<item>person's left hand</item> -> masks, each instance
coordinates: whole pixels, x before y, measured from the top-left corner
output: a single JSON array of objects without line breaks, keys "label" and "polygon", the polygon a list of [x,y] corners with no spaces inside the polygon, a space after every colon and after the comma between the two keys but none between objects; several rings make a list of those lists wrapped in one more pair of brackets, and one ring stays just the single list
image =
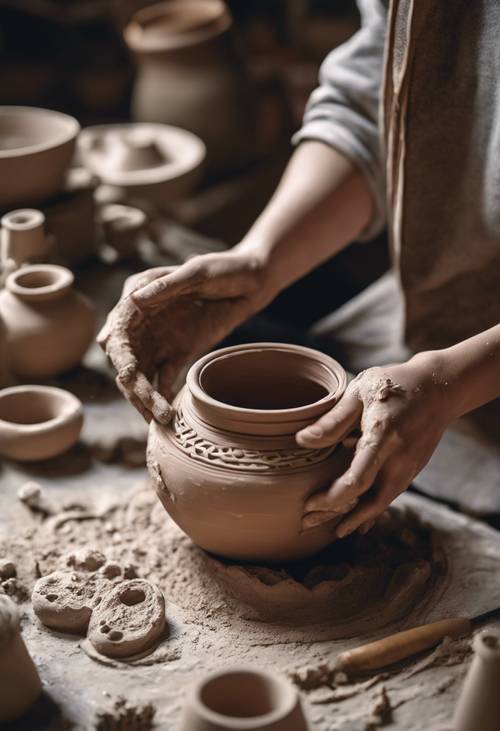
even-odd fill
[{"label": "person's left hand", "polygon": [[371,528],[375,520],[394,499],[408,487],[413,479],[430,459],[445,429],[454,417],[448,395],[448,383],[441,370],[435,353],[422,353],[403,364],[368,369],[357,376],[350,384],[340,401],[314,424],[297,433],[296,440],[300,446],[308,448],[327,447],[344,440],[357,430],[361,431],[349,469],[326,489],[312,495],[306,503],[302,526],[306,530],[329,520],[336,515],[345,515],[336,527],[336,536],[343,538],[358,528],[363,534]]}]

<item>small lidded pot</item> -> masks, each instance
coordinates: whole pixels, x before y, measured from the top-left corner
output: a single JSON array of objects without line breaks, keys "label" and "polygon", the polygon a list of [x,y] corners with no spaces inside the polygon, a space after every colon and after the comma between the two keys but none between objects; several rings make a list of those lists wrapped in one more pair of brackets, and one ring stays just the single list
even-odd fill
[{"label": "small lidded pot", "polygon": [[330,483],[347,469],[349,453],[340,446],[317,449],[299,448],[294,435],[332,408],[346,388],[346,373],[335,360],[317,351],[300,346],[275,343],[259,343],[231,347],[212,352],[197,361],[188,372],[186,385],[174,401],[175,416],[168,426],[151,423],[148,444],[148,465],[159,497],[170,516],[200,547],[212,553],[236,560],[275,562],[293,561],[315,554],[333,541],[336,519],[301,533],[305,501],[314,492]]},{"label": "small lidded pot", "polygon": [[60,266],[39,264],[22,267],[8,276],[5,289],[0,292],[0,315],[4,322],[9,369],[13,375],[23,379],[42,379],[59,375],[78,365],[94,337],[96,321],[95,310],[89,300],[73,288],[74,278],[70,270]]}]

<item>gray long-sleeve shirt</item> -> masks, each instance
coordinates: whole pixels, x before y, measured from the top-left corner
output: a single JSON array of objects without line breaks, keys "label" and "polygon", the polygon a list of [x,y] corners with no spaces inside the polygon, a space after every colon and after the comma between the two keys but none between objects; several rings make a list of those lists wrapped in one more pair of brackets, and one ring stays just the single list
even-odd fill
[{"label": "gray long-sleeve shirt", "polygon": [[321,67],[319,88],[312,94],[305,115],[304,124],[293,140],[316,139],[331,145],[351,159],[365,175],[376,200],[375,214],[364,238],[369,238],[387,222],[391,233],[393,259],[400,278],[405,303],[406,341],[414,351],[446,347],[500,322],[500,41],[500,3],[495,0],[359,0],[363,28],[347,43],[330,54]]}]

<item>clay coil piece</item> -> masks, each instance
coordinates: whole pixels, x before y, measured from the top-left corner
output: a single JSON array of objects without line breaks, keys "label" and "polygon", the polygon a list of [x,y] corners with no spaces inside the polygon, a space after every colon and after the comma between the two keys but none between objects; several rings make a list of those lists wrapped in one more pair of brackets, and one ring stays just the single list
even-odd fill
[{"label": "clay coil piece", "polygon": [[11,722],[23,715],[31,706],[40,694],[42,689],[40,679],[36,668],[28,652],[20,633],[18,611],[16,605],[6,595],[0,595],[0,724]]},{"label": "clay coil piece", "polygon": [[199,462],[237,470],[267,472],[300,469],[325,460],[333,453],[335,447],[319,449],[309,449],[251,450],[225,446],[214,442],[197,433],[195,429],[187,424],[182,413],[182,409],[178,409],[173,424],[175,439],[183,450],[193,459]]},{"label": "clay coil piece", "polygon": [[93,574],[87,573],[56,571],[39,579],[35,585],[32,597],[33,608],[40,621],[47,627],[63,632],[85,634],[88,626],[93,609],[100,600],[102,591],[108,584],[106,580]]},{"label": "clay coil piece", "polygon": [[122,582],[106,593],[99,605],[93,612],[88,631],[88,638],[96,650],[107,657],[116,658],[129,658],[153,649],[164,633],[166,624],[164,599],[160,590],[148,581],[139,578]]}]

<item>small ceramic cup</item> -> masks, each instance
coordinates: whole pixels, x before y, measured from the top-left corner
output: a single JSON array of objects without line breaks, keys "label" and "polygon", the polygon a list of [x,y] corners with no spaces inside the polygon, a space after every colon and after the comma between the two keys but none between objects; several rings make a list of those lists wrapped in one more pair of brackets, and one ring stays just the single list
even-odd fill
[{"label": "small ceramic cup", "polygon": [[78,441],[83,422],[83,408],[81,402],[73,394],[61,389],[47,386],[27,385],[13,387],[0,390],[0,454],[5,457],[20,461],[36,461],[54,457],[66,451]]},{"label": "small ceramic cup", "polygon": [[193,687],[188,695],[179,731],[308,731],[308,726],[303,713],[297,691],[288,681],[277,675],[250,667],[238,667],[212,673],[206,676]]}]

